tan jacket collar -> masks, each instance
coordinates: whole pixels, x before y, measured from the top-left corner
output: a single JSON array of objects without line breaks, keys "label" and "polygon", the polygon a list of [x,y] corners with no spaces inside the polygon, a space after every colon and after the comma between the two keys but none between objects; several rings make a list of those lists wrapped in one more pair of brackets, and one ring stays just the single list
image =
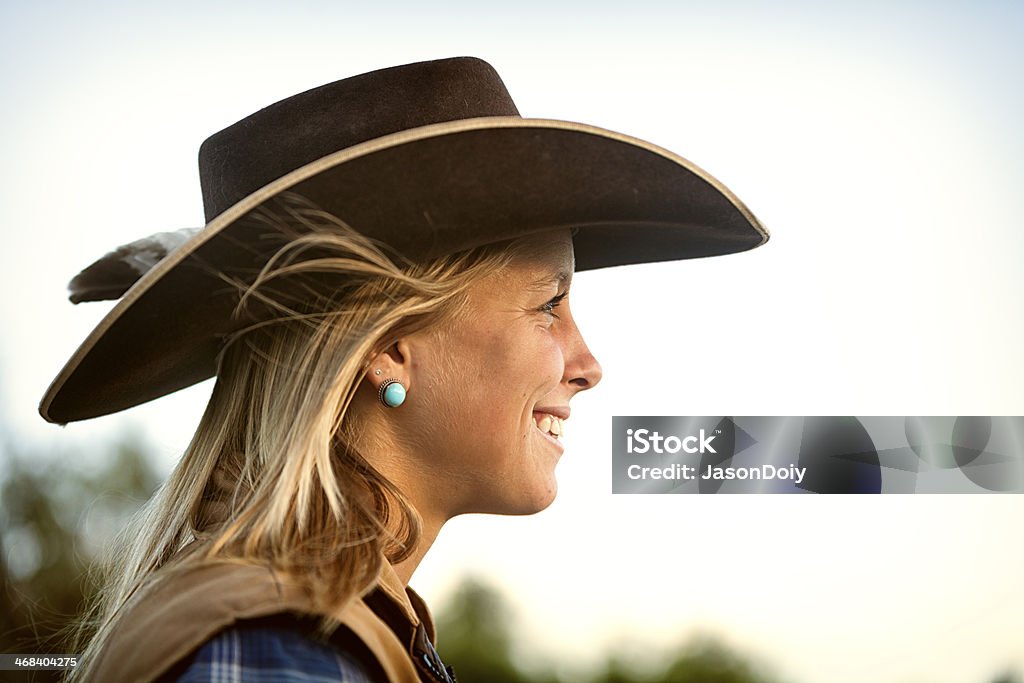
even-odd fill
[{"label": "tan jacket collar", "polygon": [[[125,607],[106,647],[98,655],[94,681],[117,680],[151,681],[163,674],[218,632],[241,620],[288,612],[318,615],[307,592],[281,574],[267,568],[250,565],[221,563],[201,566],[174,573],[142,588]],[[433,644],[435,637],[434,624],[426,604],[413,590],[405,587],[390,564],[385,561],[376,588],[362,598],[356,598],[332,615],[357,636],[375,656],[391,681],[420,681],[414,654],[427,649],[424,636]]]},{"label": "tan jacket collar", "polygon": [[389,599],[405,618],[413,629],[422,623],[431,642],[436,644],[436,634],[432,616],[425,602],[412,588],[405,586],[390,563],[384,562],[377,580],[377,589]]}]

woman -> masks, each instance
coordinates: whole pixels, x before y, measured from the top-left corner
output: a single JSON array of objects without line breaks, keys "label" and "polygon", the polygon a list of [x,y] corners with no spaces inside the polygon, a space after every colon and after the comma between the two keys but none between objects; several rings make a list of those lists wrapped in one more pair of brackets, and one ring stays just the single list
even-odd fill
[{"label": "woman", "polygon": [[217,383],[195,436],[175,471],[125,536],[124,549],[84,631],[91,636],[76,677],[92,680],[205,680],[229,672],[240,681],[272,671],[284,681],[316,674],[348,680],[445,681],[450,676],[433,648],[435,636],[427,607],[406,584],[446,521],[463,513],[531,514],[551,504],[571,398],[600,382],[601,371],[572,320],[568,292],[575,269],[737,252],[763,244],[768,235],[744,206],[714,179],[679,157],[647,143],[582,124],[521,118],[494,70],[479,59],[459,58],[395,67],[339,81],[276,103],[209,138],[201,148],[199,163],[208,225],[164,256],[167,236],[122,247],[72,282],[72,300],[124,296],[56,378],[39,408],[46,419],[61,423],[115,412],[216,375]]}]

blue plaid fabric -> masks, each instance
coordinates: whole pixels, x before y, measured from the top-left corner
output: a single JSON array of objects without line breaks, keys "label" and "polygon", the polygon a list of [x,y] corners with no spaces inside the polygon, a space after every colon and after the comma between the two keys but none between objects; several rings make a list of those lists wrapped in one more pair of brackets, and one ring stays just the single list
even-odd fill
[{"label": "blue plaid fabric", "polygon": [[312,683],[328,682],[337,683],[374,683],[365,668],[354,656],[328,644],[317,641],[298,630],[279,626],[256,624],[242,624],[222,632],[204,644],[197,652],[194,660],[177,680],[181,683]]}]

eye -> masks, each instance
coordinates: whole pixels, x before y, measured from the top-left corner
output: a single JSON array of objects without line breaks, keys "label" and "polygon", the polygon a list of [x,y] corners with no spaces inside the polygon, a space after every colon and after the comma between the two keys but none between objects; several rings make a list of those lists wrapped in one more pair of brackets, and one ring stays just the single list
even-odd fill
[{"label": "eye", "polygon": [[555,311],[568,294],[568,290],[557,295],[540,307],[539,310],[552,316],[553,318],[558,319],[559,317]]}]

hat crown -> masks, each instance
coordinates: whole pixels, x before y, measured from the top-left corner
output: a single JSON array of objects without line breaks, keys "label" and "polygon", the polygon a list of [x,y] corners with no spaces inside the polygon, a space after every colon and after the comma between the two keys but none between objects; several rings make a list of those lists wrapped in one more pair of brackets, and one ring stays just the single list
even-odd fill
[{"label": "hat crown", "polygon": [[491,116],[518,116],[519,112],[496,71],[485,61],[470,56],[416,63],[378,70],[327,84],[279,101],[243,119],[208,138],[199,149],[199,166],[206,221],[211,222],[217,215],[260,188],[306,164],[343,149],[397,132],[446,121]]}]

